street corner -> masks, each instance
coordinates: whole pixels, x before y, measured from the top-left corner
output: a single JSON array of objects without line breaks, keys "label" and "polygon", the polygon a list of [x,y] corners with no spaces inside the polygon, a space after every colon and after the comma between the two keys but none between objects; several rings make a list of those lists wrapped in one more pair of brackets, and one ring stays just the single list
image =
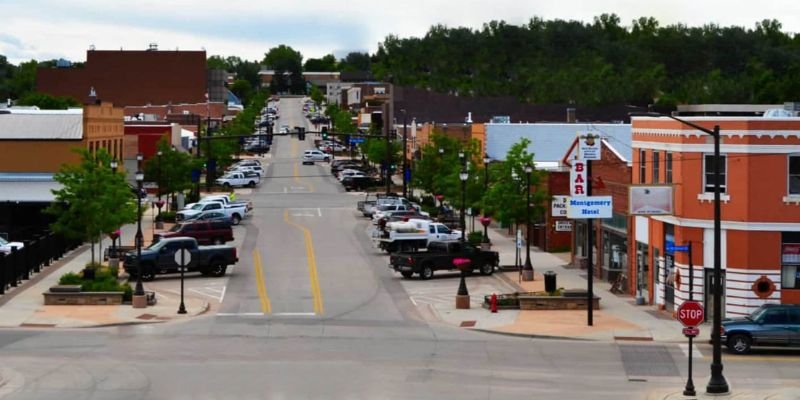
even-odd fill
[{"label": "street corner", "polygon": [[99,325],[111,325],[126,322],[124,319],[117,315],[117,309],[126,305],[44,305],[37,308],[30,317],[26,318],[19,326],[25,328],[72,328],[87,327]]},{"label": "street corner", "polygon": [[191,318],[203,315],[210,310],[210,302],[201,298],[189,296],[184,297],[185,314],[178,313],[181,304],[179,296],[167,295],[162,292],[156,292],[156,304],[143,308],[134,308],[130,305],[118,306],[115,316],[121,320],[119,323],[135,324],[136,323],[150,323],[176,321],[184,321]]},{"label": "street corner", "polygon": [[[747,400],[791,400],[798,399],[797,393],[800,392],[800,387],[785,387],[770,389],[758,388],[760,389],[751,389],[745,388],[740,390],[733,387],[730,388],[730,392],[726,394],[706,394],[703,387],[696,387],[696,395],[692,396],[687,396],[683,394],[683,389],[674,388],[662,388],[653,390],[647,395],[647,400],[722,400],[726,399]],[[707,377],[697,381],[705,382]]]},{"label": "street corner", "polygon": [[515,320],[509,324],[496,327],[492,330],[501,333],[548,337],[557,337],[600,340],[652,340],[649,330],[617,317],[605,313],[596,309],[593,314],[593,325],[588,327],[586,310],[520,310]]}]

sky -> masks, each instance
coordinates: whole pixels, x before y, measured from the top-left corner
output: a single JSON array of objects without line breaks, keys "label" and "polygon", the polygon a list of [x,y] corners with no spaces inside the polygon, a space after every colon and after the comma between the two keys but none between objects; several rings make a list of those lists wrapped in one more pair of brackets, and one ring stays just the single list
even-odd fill
[{"label": "sky", "polygon": [[510,24],[523,25],[532,18],[590,21],[604,13],[617,13],[625,27],[641,16],[656,18],[662,26],[680,23],[690,26],[700,26],[711,23],[723,26],[755,27],[756,22],[766,19],[778,19],[786,32],[800,32],[800,2],[784,0],[753,1],[731,0],[398,0],[391,1],[375,0],[215,0],[0,0],[0,54],[15,64],[33,59],[41,61],[62,58],[74,61],[85,61],[86,51],[92,46],[99,50],[141,50],[156,42],[160,50],[206,50],[208,55],[237,56],[250,60],[261,60],[269,48],[284,43],[301,52],[306,59],[332,53],[340,58],[350,51],[367,51],[373,54],[386,36],[392,34],[400,37],[423,36],[432,25],[463,26],[478,29],[491,20],[503,20]]}]

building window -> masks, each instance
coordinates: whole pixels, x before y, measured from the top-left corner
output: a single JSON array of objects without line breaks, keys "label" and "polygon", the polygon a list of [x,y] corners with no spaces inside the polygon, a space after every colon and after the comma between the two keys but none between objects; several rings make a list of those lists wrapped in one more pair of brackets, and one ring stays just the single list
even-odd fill
[{"label": "building window", "polygon": [[789,155],[788,188],[788,194],[793,195],[800,195],[800,154],[795,155]]},{"label": "building window", "polygon": [[646,174],[646,150],[642,149],[639,156],[640,160],[640,166],[639,179],[640,183],[645,183],[646,179],[645,180]]},{"label": "building window", "polygon": [[[707,155],[704,156],[704,192],[709,193],[714,193],[714,155]],[[720,155],[721,162],[720,163],[720,193],[726,193],[726,162],[727,158],[726,155]]]},{"label": "building window", "polygon": [[673,154],[670,152],[666,152],[665,155],[665,183],[671,184],[672,182],[672,170]]},{"label": "building window", "polygon": [[656,184],[659,183],[660,163],[660,152],[656,151],[654,151],[652,157],[653,157],[652,162],[652,183]]}]

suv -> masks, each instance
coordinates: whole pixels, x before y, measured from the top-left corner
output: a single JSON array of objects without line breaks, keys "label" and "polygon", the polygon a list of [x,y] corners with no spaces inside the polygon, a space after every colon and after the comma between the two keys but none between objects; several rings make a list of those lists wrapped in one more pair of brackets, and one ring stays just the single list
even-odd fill
[{"label": "suv", "polygon": [[309,164],[313,164],[317,161],[323,161],[327,162],[330,161],[330,155],[327,154],[319,150],[305,150],[302,160],[304,165]]},{"label": "suv", "polygon": [[745,354],[749,352],[752,346],[800,346],[800,305],[774,304],[764,304],[749,315],[742,318],[726,319],[722,321],[721,342],[725,344],[731,352],[738,354]]},{"label": "suv", "polygon": [[190,237],[196,239],[199,244],[223,244],[226,242],[234,240],[232,228],[230,223],[223,221],[198,221],[194,222],[181,223],[176,225],[166,232],[159,233],[154,235],[154,243],[164,238],[181,237]]}]

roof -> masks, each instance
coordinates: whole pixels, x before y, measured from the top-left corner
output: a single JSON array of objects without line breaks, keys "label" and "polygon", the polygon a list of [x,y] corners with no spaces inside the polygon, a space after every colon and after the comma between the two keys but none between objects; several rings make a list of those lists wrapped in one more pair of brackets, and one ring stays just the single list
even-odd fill
[{"label": "roof", "polygon": [[42,111],[24,110],[26,111],[7,114],[0,113],[0,140],[18,139],[37,140],[81,140],[83,136],[83,119],[82,110],[50,110]]},{"label": "roof", "polygon": [[598,134],[606,141],[626,160],[630,160],[632,156],[632,133],[630,124],[565,124],[486,124],[486,151],[489,157],[494,160],[504,160],[509,149],[522,138],[528,138],[531,142],[528,147],[527,151],[534,154],[534,161],[539,162],[560,162],[570,148],[579,132],[592,132]]},{"label": "roof", "polygon": [[51,202],[55,200],[52,190],[56,190],[62,188],[61,184],[53,180],[53,174],[36,174],[0,173],[0,201],[23,202]]}]

